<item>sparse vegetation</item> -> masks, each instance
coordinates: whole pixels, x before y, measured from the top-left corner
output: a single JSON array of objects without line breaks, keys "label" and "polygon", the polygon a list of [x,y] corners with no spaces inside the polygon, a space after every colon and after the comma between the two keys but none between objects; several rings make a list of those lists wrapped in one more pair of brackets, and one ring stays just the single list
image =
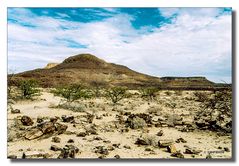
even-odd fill
[{"label": "sparse vegetation", "polygon": [[51,91],[54,95],[62,97],[68,101],[66,102],[73,102],[79,99],[87,99],[92,97],[92,95],[91,91],[90,91],[83,86],[79,84],[72,84],[72,85],[56,88],[56,89]]},{"label": "sparse vegetation", "polygon": [[127,97],[127,92],[126,94],[127,88],[123,87],[114,87],[112,88],[107,90],[106,93],[106,97],[110,98],[114,105],[115,104],[116,104],[121,100]]},{"label": "sparse vegetation", "polygon": [[159,90],[159,89],[154,87],[150,87],[148,88],[144,88],[140,89],[141,96],[142,98],[151,100],[155,99],[157,95],[156,94]]},{"label": "sparse vegetation", "polygon": [[21,98],[26,99],[31,99],[35,96],[39,96],[40,95],[40,91],[37,87],[38,84],[36,80],[32,79],[28,79],[30,80],[26,80],[20,81],[19,86],[21,93]]},{"label": "sparse vegetation", "polygon": [[207,101],[208,97],[207,93],[201,92],[194,92],[195,98],[196,96],[196,101],[203,102]]}]

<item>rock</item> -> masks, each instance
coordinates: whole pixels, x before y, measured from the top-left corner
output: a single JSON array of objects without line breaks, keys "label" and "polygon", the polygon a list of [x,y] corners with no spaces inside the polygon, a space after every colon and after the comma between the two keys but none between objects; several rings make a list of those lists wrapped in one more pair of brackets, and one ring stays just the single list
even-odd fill
[{"label": "rock", "polygon": [[21,112],[20,111],[19,109],[11,109],[11,113],[13,114],[17,114]]},{"label": "rock", "polygon": [[187,154],[196,154],[197,155],[202,152],[202,150],[198,150],[194,149],[187,147],[189,148],[186,148],[184,153]]},{"label": "rock", "polygon": [[17,159],[17,156],[15,155],[10,155],[6,157],[9,159]]},{"label": "rock", "polygon": [[40,129],[36,128],[35,128],[31,129],[31,130],[26,132],[24,137],[29,140],[32,140],[40,137],[44,134],[43,133]]},{"label": "rock", "polygon": [[40,123],[44,122],[44,118],[42,117],[37,117],[37,123]]},{"label": "rock", "polygon": [[70,139],[66,142],[69,143],[74,143],[74,140],[72,139]]},{"label": "rock", "polygon": [[92,139],[100,141],[98,140],[104,140],[100,137],[95,137]]},{"label": "rock", "polygon": [[63,122],[67,122],[67,123],[75,121],[74,120],[74,116],[70,116],[64,115],[60,118],[62,118]]},{"label": "rock", "polygon": [[126,149],[131,149],[131,147],[127,145],[122,146]]},{"label": "rock", "polygon": [[30,151],[23,153],[22,158],[23,159],[38,159],[43,158],[41,159],[48,158],[51,156],[51,155],[47,153],[41,153],[37,151]]},{"label": "rock", "polygon": [[141,138],[137,138],[136,142],[135,143],[135,144],[140,145],[149,145],[147,141]]},{"label": "rock", "polygon": [[84,137],[88,134],[85,132],[81,132],[76,135],[78,137]]},{"label": "rock", "polygon": [[112,144],[112,146],[116,147],[114,148],[119,148],[120,144],[120,143],[116,144]]},{"label": "rock", "polygon": [[50,123],[51,121],[54,125],[57,121],[59,119],[55,117],[51,117],[53,118],[50,118]]},{"label": "rock", "polygon": [[32,126],[34,123],[32,119],[30,117],[26,116],[22,116],[21,121],[23,125],[28,126]]},{"label": "rock", "polygon": [[79,150],[76,146],[72,145],[65,145],[65,146],[62,150],[61,148],[61,153],[58,157],[59,159],[64,158],[75,158],[75,156],[78,152],[79,154]]},{"label": "rock", "polygon": [[55,123],[56,130],[58,135],[63,133],[67,130],[68,126],[63,124],[57,123]]},{"label": "rock", "polygon": [[230,152],[230,149],[228,147],[224,147],[224,151],[229,152]]},{"label": "rock", "polygon": [[57,137],[53,137],[52,140],[52,142],[59,143],[61,142],[61,138]]},{"label": "rock", "polygon": [[173,144],[169,146],[167,146],[167,151],[170,153],[176,153],[177,151],[177,150],[174,144]]},{"label": "rock", "polygon": [[113,158],[120,159],[120,156],[118,154],[114,156],[115,157]]},{"label": "rock", "polygon": [[163,131],[161,130],[155,135],[160,136],[164,135],[163,134]]},{"label": "rock", "polygon": [[54,151],[58,151],[63,150],[61,148],[55,145],[52,145],[50,148],[50,150]]},{"label": "rock", "polygon": [[95,153],[103,154],[104,155],[108,155],[109,154],[108,149],[107,149],[103,146],[96,146],[98,147],[94,147],[96,148]]},{"label": "rock", "polygon": [[152,149],[148,147],[144,149],[146,150],[144,151],[152,151]]},{"label": "rock", "polygon": [[187,143],[187,141],[180,137],[181,138],[179,138],[174,142],[179,143],[181,142],[182,143]]},{"label": "rock", "polygon": [[152,117],[147,114],[143,113],[139,113],[141,114],[133,114],[129,115],[125,123],[126,123],[126,127],[129,127],[133,129],[143,128],[144,127],[148,125],[146,124],[152,124]]},{"label": "rock", "polygon": [[184,158],[184,156],[181,152],[177,151],[177,152],[171,154],[172,157],[183,158]]},{"label": "rock", "polygon": [[51,134],[55,132],[56,130],[56,128],[52,122],[43,122],[45,123],[38,124],[38,128],[45,134]]},{"label": "rock", "polygon": [[174,141],[171,139],[166,139],[162,140],[159,140],[158,143],[159,147],[164,148],[172,145]]},{"label": "rock", "polygon": [[206,159],[212,159],[212,157],[209,153],[206,157]]}]

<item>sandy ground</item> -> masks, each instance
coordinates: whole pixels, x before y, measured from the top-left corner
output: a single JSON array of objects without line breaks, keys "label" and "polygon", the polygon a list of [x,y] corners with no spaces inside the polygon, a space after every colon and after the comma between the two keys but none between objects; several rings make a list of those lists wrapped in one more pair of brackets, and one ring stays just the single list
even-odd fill
[{"label": "sandy ground", "polygon": [[[192,92],[188,91],[183,91],[183,94],[179,96],[172,92],[172,95],[166,95],[164,91],[161,91],[157,98],[157,100],[148,102],[138,97],[131,98],[120,101],[120,105],[114,106],[106,98],[92,99],[81,101],[86,107],[83,112],[74,112],[70,110],[54,108],[50,108],[60,102],[61,98],[53,96],[53,94],[44,91],[40,97],[40,98],[34,101],[19,101],[14,104],[13,108],[22,111],[18,114],[14,114],[8,111],[8,131],[12,130],[15,119],[19,118],[24,115],[28,116],[33,119],[35,126],[37,117],[60,117],[63,115],[71,115],[75,117],[75,123],[63,123],[59,118],[59,122],[68,125],[67,132],[56,136],[61,139],[60,143],[55,143],[51,141],[53,136],[46,138],[27,140],[23,138],[16,139],[12,141],[8,141],[8,155],[15,155],[19,158],[21,158],[23,154],[34,154],[45,153],[49,154],[50,158],[57,158],[61,151],[53,151],[49,149],[53,145],[63,148],[66,144],[71,144],[79,148],[79,153],[76,154],[75,158],[97,158],[102,155],[95,152],[95,146],[103,146],[109,149],[109,154],[103,157],[108,158],[114,158],[114,156],[118,155],[122,158],[154,158],[158,159],[165,158],[173,158],[166,148],[161,148],[148,145],[136,145],[135,142],[141,135],[152,135],[156,137],[156,139],[172,139],[177,150],[181,152],[185,158],[206,158],[206,157],[210,151],[212,158],[231,158],[231,153],[232,137],[230,133],[222,136],[215,132],[211,131],[197,129],[191,132],[181,132],[175,127],[156,127],[154,126],[141,129],[131,129],[127,132],[122,132],[121,129],[125,127],[122,125],[117,126],[117,120],[116,116],[120,114],[120,112],[143,113],[147,113],[149,108],[154,107],[159,108],[159,112],[157,116],[169,115],[174,116],[178,115],[183,117],[186,120],[192,122],[194,113],[198,108],[198,103],[192,100],[188,100],[186,99],[192,97]],[[98,135],[88,135],[84,137],[77,137],[77,133],[84,130],[85,127],[92,125],[84,121],[84,116],[86,112],[93,113],[98,117],[103,118],[94,118],[93,122],[97,127],[97,131]],[[196,155],[190,154],[184,154],[186,147],[194,148],[202,152]],[[181,137],[188,142],[185,143],[177,143],[174,141]],[[161,130],[163,131],[163,136],[155,136]],[[73,139],[75,143],[67,143],[68,139]],[[228,151],[224,151],[223,148],[228,148]],[[177,106],[171,106],[173,102]],[[96,137],[100,137],[102,139],[97,139]],[[116,146],[113,144],[120,144]]]}]

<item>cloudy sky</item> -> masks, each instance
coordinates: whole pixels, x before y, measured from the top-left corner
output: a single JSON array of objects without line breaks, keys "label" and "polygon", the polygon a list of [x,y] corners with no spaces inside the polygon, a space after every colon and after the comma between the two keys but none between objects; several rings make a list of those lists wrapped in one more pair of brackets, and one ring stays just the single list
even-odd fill
[{"label": "cloudy sky", "polygon": [[19,72],[43,67],[50,62],[60,62],[70,56],[82,53],[90,53],[109,62],[125,65],[134,70],[151,75],[162,77],[165,76],[205,76],[210,80],[217,82],[225,81],[231,84],[231,8],[8,8],[8,69],[12,71]]}]

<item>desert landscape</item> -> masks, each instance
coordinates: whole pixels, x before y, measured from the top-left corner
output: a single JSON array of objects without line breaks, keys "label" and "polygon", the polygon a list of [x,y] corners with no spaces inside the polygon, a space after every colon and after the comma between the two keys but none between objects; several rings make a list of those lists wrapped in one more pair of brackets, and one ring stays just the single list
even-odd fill
[{"label": "desert landscape", "polygon": [[104,159],[185,159],[232,159],[232,95],[231,84],[217,84],[209,81],[204,77],[154,77],[133,71],[125,66],[106,62],[90,54],[80,54],[66,59],[61,63],[49,64],[44,68],[8,75],[8,150],[8,159],[37,159],[42,158],[51,159],[75,159],[97,158]]}]

